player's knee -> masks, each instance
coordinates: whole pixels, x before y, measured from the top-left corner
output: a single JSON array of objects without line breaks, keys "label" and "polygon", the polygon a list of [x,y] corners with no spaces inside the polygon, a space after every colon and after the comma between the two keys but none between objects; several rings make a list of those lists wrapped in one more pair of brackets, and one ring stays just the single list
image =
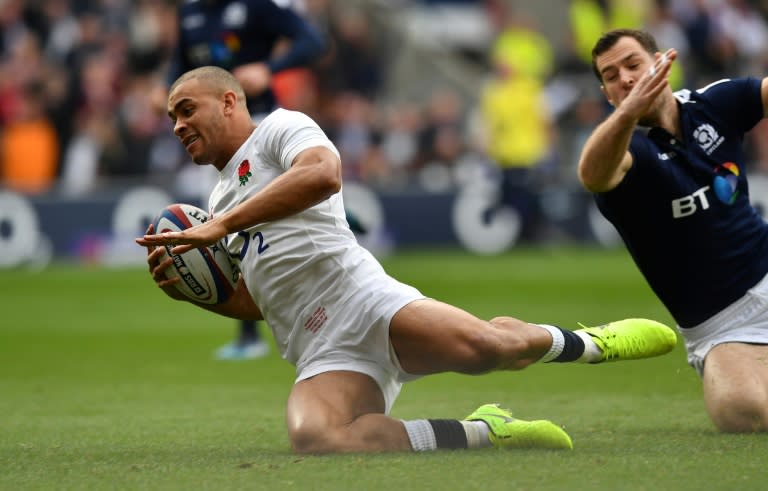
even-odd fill
[{"label": "player's knee", "polygon": [[289,436],[292,449],[294,453],[301,454],[323,454],[338,451],[333,446],[334,439],[328,428],[319,427],[315,425],[298,423],[300,424],[294,424],[289,427]]},{"label": "player's knee", "polygon": [[743,394],[732,395],[726,400],[710,401],[709,408],[710,415],[717,428],[723,433],[739,433],[768,432],[768,399],[759,395],[743,393]]}]

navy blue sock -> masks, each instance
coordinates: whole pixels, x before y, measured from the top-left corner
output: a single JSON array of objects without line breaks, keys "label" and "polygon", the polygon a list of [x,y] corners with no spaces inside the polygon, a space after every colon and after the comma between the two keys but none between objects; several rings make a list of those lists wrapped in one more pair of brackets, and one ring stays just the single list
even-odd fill
[{"label": "navy blue sock", "polygon": [[243,320],[240,324],[239,341],[242,343],[249,343],[258,341],[261,337],[260,332],[258,328],[257,321],[251,320]]},{"label": "navy blue sock", "polygon": [[564,329],[559,329],[562,331],[564,339],[564,345],[563,350],[560,355],[555,358],[552,362],[571,362],[576,360],[584,354],[585,347],[584,342],[581,337],[580,337],[572,331]]},{"label": "navy blue sock", "polygon": [[467,436],[463,426],[458,420],[430,419],[428,421],[432,427],[435,435],[437,449],[464,449],[468,448]]}]

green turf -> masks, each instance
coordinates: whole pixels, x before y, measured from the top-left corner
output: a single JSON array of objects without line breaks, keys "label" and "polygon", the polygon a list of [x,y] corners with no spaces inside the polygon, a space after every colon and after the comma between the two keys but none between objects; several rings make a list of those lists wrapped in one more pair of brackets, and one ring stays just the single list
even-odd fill
[{"label": "green turf", "polygon": [[[580,490],[739,490],[764,489],[768,444],[765,435],[722,435],[715,432],[704,411],[698,378],[686,364],[681,345],[668,356],[648,360],[595,366],[537,365],[520,372],[472,377],[448,374],[422,379],[406,386],[392,413],[398,418],[463,417],[483,402],[502,402],[524,418],[549,418],[565,426],[575,441],[574,452],[492,451],[305,457],[290,454],[283,419],[284,404],[294,371],[274,353],[268,359],[237,363],[212,361],[212,349],[232,338],[236,322],[169,300],[154,287],[144,268],[122,270],[58,265],[43,272],[0,271],[0,489],[95,489],[220,490],[224,489],[399,490],[459,489]],[[484,317],[506,315],[571,327],[637,315],[671,322],[623,251],[560,249],[517,250],[498,257],[476,257],[460,251],[405,251],[382,261],[394,276],[421,289],[425,294],[453,303]]]}]

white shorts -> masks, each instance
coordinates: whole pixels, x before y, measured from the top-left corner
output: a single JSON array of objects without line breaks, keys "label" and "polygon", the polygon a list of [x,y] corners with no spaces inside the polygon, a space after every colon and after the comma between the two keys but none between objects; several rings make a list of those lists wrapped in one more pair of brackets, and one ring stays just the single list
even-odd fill
[{"label": "white shorts", "polygon": [[705,360],[707,355],[712,348],[720,344],[732,342],[759,344],[768,344],[768,274],[741,298],[737,300],[727,307],[704,322],[691,328],[678,328],[685,341],[689,364],[702,376]]},{"label": "white shorts", "polygon": [[323,335],[310,344],[296,364],[297,382],[325,372],[340,370],[359,372],[370,376],[376,381],[383,393],[388,414],[400,392],[403,382],[420,378],[403,371],[391,345],[389,334],[389,328],[392,317],[404,306],[416,300],[426,298],[418,290],[385,275],[376,277],[376,290],[361,288],[344,302],[343,309],[335,309],[339,315],[322,330]]}]

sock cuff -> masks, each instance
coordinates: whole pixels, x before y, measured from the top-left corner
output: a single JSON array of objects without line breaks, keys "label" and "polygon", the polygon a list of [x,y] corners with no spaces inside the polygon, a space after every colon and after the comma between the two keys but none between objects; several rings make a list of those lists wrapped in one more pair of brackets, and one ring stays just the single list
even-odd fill
[{"label": "sock cuff", "polygon": [[549,362],[557,358],[562,352],[565,346],[564,334],[560,328],[554,326],[543,324],[535,324],[538,326],[548,331],[552,338],[552,344],[548,352],[538,361],[543,362]]},{"label": "sock cuff", "polygon": [[489,434],[490,430],[488,425],[483,421],[460,421],[466,434],[467,442],[467,448],[473,449],[474,448],[480,448],[491,447],[492,444],[489,438]]},{"label": "sock cuff", "polygon": [[411,446],[414,451],[425,451],[434,450],[437,448],[437,444],[434,429],[427,419],[421,419],[417,420],[402,421],[410,441]]}]

